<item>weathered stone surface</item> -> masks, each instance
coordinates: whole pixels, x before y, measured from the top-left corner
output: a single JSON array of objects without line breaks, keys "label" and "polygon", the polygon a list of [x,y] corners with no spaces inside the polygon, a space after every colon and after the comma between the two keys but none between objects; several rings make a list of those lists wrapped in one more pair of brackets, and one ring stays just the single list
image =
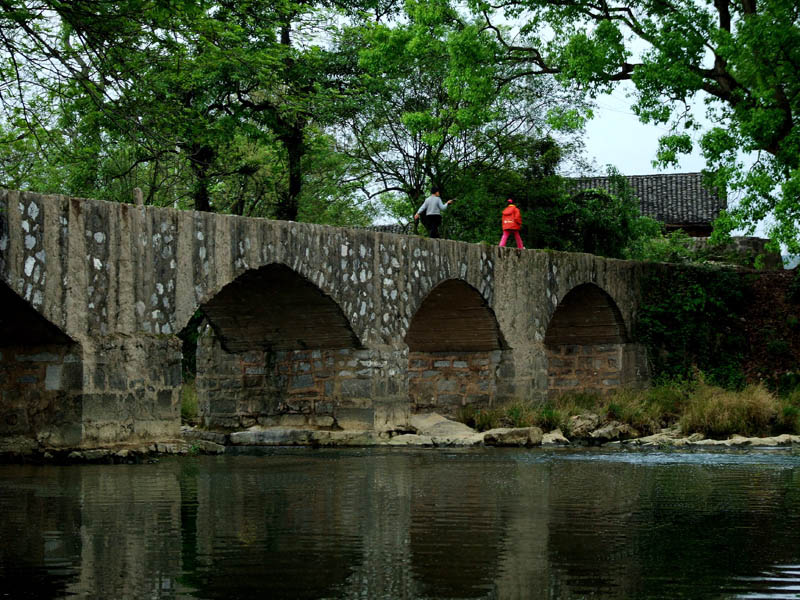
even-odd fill
[{"label": "weathered stone surface", "polygon": [[314,445],[337,447],[365,447],[378,445],[385,442],[381,438],[378,432],[371,430],[364,430],[360,431],[317,431],[311,432],[310,438]]},{"label": "weathered stone surface", "polygon": [[591,439],[601,443],[613,441],[618,441],[638,437],[638,432],[629,425],[615,421],[604,424],[590,433]]},{"label": "weathered stone surface", "polygon": [[477,432],[463,423],[450,420],[436,413],[413,415],[409,420],[409,425],[415,429],[418,435],[430,437],[436,446],[471,446],[480,445],[483,441],[483,434]]},{"label": "weathered stone surface", "polygon": [[39,445],[35,439],[22,436],[9,436],[5,437],[0,437],[0,454],[23,455],[21,456],[32,454],[38,450]]},{"label": "weathered stone surface", "polygon": [[533,446],[541,444],[543,435],[541,429],[537,427],[529,427],[525,428],[497,428],[489,430],[484,433],[483,441],[486,446]]},{"label": "weathered stone surface", "polygon": [[591,413],[583,413],[583,414],[571,416],[569,420],[569,428],[570,438],[576,438],[580,439],[587,438],[592,434],[590,433],[597,428],[600,423],[600,418],[598,415]]},{"label": "weathered stone surface", "polygon": [[189,451],[191,452],[195,449],[204,454],[222,454],[225,450],[225,446],[214,442],[202,439],[197,439],[191,445]]},{"label": "weathered stone surface", "polygon": [[391,438],[391,439],[386,442],[387,445],[394,446],[434,446],[433,439],[429,436],[414,434],[402,434]]},{"label": "weathered stone surface", "polygon": [[253,429],[248,431],[234,432],[229,435],[230,443],[235,446],[251,445],[258,446],[301,445],[311,445],[312,439],[312,430],[302,430],[283,428],[271,428],[269,429]]},{"label": "weathered stone surface", "polygon": [[557,429],[550,432],[543,434],[541,444],[543,446],[552,446],[569,445],[570,441],[564,436],[560,429]]}]

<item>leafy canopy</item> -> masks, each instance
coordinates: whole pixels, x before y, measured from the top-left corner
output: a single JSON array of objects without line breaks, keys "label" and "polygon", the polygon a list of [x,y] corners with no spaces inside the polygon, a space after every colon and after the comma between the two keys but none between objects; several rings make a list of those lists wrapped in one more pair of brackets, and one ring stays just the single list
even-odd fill
[{"label": "leafy canopy", "polygon": [[[598,3],[588,0],[509,0],[498,7],[483,0],[470,0],[470,7],[485,29],[494,32],[505,53],[502,60],[523,77],[532,72],[556,75],[563,80],[580,84],[590,96],[611,90],[617,81],[631,80],[635,87],[633,108],[643,121],[670,124],[670,133],[662,138],[656,164],[674,164],[679,154],[691,151],[696,133],[715,186],[728,191],[732,208],[720,218],[715,232],[719,236],[741,227],[751,234],[759,223],[767,219],[771,236],[795,253],[800,252],[800,12],[796,0],[758,0],[699,2],[692,0],[624,0]],[[701,99],[706,105],[710,122],[718,124],[703,129],[688,108],[693,99]],[[743,163],[741,153],[754,153],[758,160],[751,167]],[[498,26],[503,19],[512,26]]]}]

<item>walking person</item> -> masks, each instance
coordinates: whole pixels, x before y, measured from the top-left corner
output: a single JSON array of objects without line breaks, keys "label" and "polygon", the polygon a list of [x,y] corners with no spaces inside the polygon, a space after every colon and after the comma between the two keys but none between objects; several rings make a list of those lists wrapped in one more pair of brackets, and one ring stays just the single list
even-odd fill
[{"label": "walking person", "polygon": [[422,220],[429,234],[429,238],[439,238],[439,229],[442,219],[441,212],[447,208],[453,201],[452,199],[445,202],[441,201],[439,188],[433,187],[430,195],[423,203],[414,215],[415,221],[419,219],[421,213],[425,213]]},{"label": "walking person", "polygon": [[505,247],[508,237],[513,233],[515,237],[518,250],[524,248],[522,240],[520,235],[520,231],[522,224],[521,214],[519,210],[513,203],[513,199],[507,198],[508,206],[502,211],[502,227],[503,233],[499,245],[501,247]]}]

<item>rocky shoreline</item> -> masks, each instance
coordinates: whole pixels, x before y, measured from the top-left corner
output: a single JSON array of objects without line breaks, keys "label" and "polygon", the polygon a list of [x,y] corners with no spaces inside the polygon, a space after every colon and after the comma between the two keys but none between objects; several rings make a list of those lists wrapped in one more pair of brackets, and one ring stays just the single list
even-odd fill
[{"label": "rocky shoreline", "polygon": [[572,417],[569,440],[559,429],[545,433],[539,427],[499,428],[479,432],[462,423],[432,413],[413,416],[406,427],[384,431],[341,431],[277,427],[265,428],[256,426],[246,430],[227,433],[209,431],[183,426],[180,439],[141,445],[122,445],[106,448],[82,449],[48,449],[29,439],[5,440],[0,448],[0,462],[25,462],[49,464],[94,463],[137,463],[154,461],[163,455],[221,454],[232,448],[245,450],[249,447],[283,447],[300,446],[325,448],[348,447],[426,447],[430,448],[509,447],[543,448],[564,447],[601,447],[635,449],[664,449],[785,448],[800,447],[800,436],[786,434],[770,437],[749,437],[734,435],[726,439],[708,439],[700,434],[682,435],[677,428],[664,429],[653,435],[640,437],[627,425],[613,421],[601,423],[599,417],[589,414]]}]

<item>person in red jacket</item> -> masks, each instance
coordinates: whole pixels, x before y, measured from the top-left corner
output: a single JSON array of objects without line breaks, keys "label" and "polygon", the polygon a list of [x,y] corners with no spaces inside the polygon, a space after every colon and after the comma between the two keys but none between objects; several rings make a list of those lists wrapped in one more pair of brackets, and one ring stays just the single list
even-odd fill
[{"label": "person in red jacket", "polygon": [[513,201],[510,197],[507,201],[509,205],[503,210],[502,217],[502,225],[503,233],[499,245],[500,247],[504,247],[508,239],[509,235],[513,233],[515,237],[518,249],[524,249],[522,240],[520,235],[520,231],[522,224],[521,214],[518,208],[513,203]]}]

